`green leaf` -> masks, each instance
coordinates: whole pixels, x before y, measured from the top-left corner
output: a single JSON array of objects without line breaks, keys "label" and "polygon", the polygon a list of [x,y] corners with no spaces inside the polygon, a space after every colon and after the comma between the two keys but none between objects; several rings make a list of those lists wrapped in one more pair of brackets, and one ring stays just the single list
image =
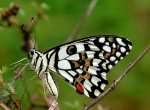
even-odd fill
[{"label": "green leaf", "polygon": [[7,89],[11,92],[9,93],[15,94],[15,90],[13,84],[11,83],[7,83],[7,87],[8,85]]},{"label": "green leaf", "polygon": [[8,69],[8,67],[4,66],[2,66],[1,69],[1,74],[5,74]]},{"label": "green leaf", "polygon": [[40,7],[41,5],[41,8],[48,10],[49,10],[50,7],[49,6],[47,3],[41,3]]}]

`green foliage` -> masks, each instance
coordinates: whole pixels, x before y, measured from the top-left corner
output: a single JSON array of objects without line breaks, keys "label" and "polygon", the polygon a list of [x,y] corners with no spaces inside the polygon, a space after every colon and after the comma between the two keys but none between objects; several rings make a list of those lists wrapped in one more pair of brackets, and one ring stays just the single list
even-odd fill
[{"label": "green foliage", "polygon": [[[125,37],[129,39],[133,42],[133,49],[129,55],[115,67],[112,71],[107,74],[111,84],[115,78],[136,58],[148,43],[150,43],[150,19],[149,15],[150,9],[150,0],[129,0],[131,1],[123,0],[116,0],[112,1],[108,0],[99,0],[93,11],[91,15],[87,20],[81,31],[78,36],[78,38],[92,36],[90,35],[105,34],[111,34],[120,35]],[[0,2],[0,13],[14,4],[18,4],[20,9],[18,15],[13,17],[12,19],[15,23],[22,24],[26,24],[32,17],[36,17],[37,13],[41,17],[36,25],[36,32],[37,42],[39,50],[43,52],[51,48],[64,43],[72,33],[76,26],[86,9],[91,0],[16,0],[13,3],[12,0],[5,0]],[[117,87],[114,92],[108,95],[101,103],[104,107],[108,107],[111,110],[129,110],[133,109],[140,110],[149,110],[150,94],[150,73],[149,69],[150,63],[150,55],[148,54],[126,77]],[[12,63],[17,61],[22,58],[27,57],[26,53],[22,51],[21,47],[23,38],[22,34],[16,25],[12,25],[11,27],[7,26],[7,22],[0,20],[0,65],[8,65]],[[19,93],[13,97],[19,99],[22,97],[22,96],[29,80],[36,74],[32,71],[27,70],[23,72],[23,76],[17,82],[16,88],[14,88],[11,82],[13,76],[13,71],[7,72],[10,68],[3,66],[1,70],[0,79],[0,97],[6,97],[16,92]],[[68,85],[64,81],[57,77],[55,77],[57,84],[58,82],[59,92],[59,97],[58,101],[61,109],[64,110],[79,110],[83,108],[83,104],[93,100],[78,94]],[[30,105],[33,100],[39,103],[43,102],[42,104],[46,102],[41,81],[37,78],[31,81],[31,83],[28,88],[29,95],[25,94],[22,101],[22,108],[28,109]],[[41,110],[41,108],[34,108],[37,110]],[[32,33],[33,39],[35,33]],[[39,96],[34,97],[36,93]],[[94,109],[93,110],[97,109],[97,105]],[[31,99],[27,98],[30,97]]]},{"label": "green foliage", "polygon": [[1,68],[0,77],[0,99],[2,102],[6,102],[6,99],[10,96],[16,94],[15,91],[14,86],[12,82],[7,82],[3,76],[5,75],[3,74],[6,74],[8,70],[8,67],[4,66]]}]

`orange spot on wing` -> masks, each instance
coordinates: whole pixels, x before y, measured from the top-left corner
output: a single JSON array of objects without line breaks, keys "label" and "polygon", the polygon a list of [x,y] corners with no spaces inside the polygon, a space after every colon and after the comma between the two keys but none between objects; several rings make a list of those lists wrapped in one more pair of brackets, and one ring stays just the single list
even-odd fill
[{"label": "orange spot on wing", "polygon": [[85,78],[88,79],[91,77],[89,73],[86,73]]},{"label": "orange spot on wing", "polygon": [[81,67],[80,66],[79,62],[75,61],[73,61],[73,62],[75,66],[75,68]]},{"label": "orange spot on wing", "polygon": [[107,59],[112,55],[110,53],[106,53],[104,56],[105,59]]},{"label": "orange spot on wing", "polygon": [[113,48],[112,50],[112,54],[115,54],[117,50],[115,49],[117,48]]},{"label": "orange spot on wing", "polygon": [[82,87],[81,83],[78,82],[75,87],[76,87],[76,91],[81,94],[85,93],[84,92],[83,85]]},{"label": "orange spot on wing", "polygon": [[89,59],[87,59],[85,63],[85,66],[89,67],[90,65],[91,60]]},{"label": "orange spot on wing", "polygon": [[108,40],[110,42],[114,42],[114,38],[113,37],[109,37]]},{"label": "orange spot on wing", "polygon": [[80,74],[78,78],[75,79],[79,82],[81,82],[83,80],[83,76],[81,75]]},{"label": "orange spot on wing", "polygon": [[86,71],[87,71],[88,67],[84,66],[83,70]]},{"label": "orange spot on wing", "polygon": [[82,60],[86,59],[85,58],[85,53],[83,51],[81,54]]}]

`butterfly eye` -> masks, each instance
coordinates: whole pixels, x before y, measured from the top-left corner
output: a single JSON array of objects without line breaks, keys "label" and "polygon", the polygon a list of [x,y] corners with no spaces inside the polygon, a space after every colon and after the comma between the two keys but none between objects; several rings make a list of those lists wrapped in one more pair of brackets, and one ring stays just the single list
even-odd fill
[{"label": "butterfly eye", "polygon": [[74,45],[70,45],[72,46],[68,46],[67,51],[68,54],[71,55],[76,53],[77,51],[76,46]]},{"label": "butterfly eye", "polygon": [[28,58],[31,59],[32,59],[35,53],[35,49],[31,49],[28,54]]}]

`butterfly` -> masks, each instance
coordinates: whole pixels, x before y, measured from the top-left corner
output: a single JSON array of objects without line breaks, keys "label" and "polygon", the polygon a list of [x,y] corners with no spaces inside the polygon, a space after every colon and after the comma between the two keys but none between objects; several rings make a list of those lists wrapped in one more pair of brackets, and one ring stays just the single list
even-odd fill
[{"label": "butterfly", "polygon": [[28,56],[31,62],[30,63],[39,76],[42,74],[45,74],[45,81],[49,91],[52,96],[58,97],[58,88],[54,79],[53,78],[53,74],[57,74],[75,89],[78,93],[86,95],[87,97],[96,98],[103,92],[106,85],[108,85],[108,81],[106,78],[108,72],[122,59],[129,53],[132,48],[132,44],[128,39],[121,37],[113,35],[100,35],[98,36],[93,36],[74,41],[58,46],[55,47],[43,53],[39,52],[37,49],[33,48],[29,51]]}]

